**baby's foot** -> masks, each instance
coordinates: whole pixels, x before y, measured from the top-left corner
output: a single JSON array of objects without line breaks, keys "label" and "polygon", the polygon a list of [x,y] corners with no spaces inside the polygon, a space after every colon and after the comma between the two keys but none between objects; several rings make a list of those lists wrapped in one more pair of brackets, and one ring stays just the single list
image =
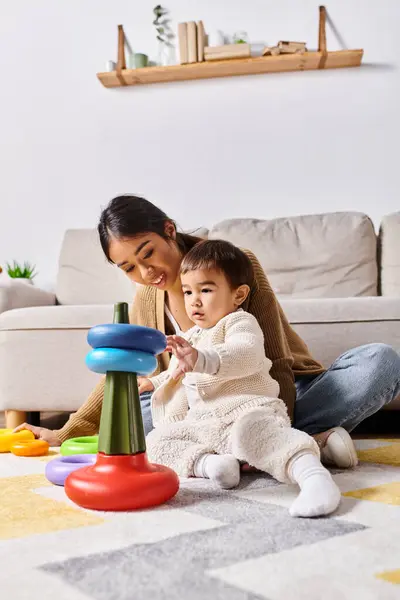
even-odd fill
[{"label": "baby's foot", "polygon": [[198,459],[194,467],[194,473],[196,477],[208,478],[209,479],[216,482],[221,488],[226,489],[236,488],[240,481],[240,465],[238,460],[232,455],[226,455],[206,454]]},{"label": "baby's foot", "polygon": [[321,474],[316,474],[308,478],[303,484],[299,495],[290,508],[290,515],[296,517],[316,517],[330,514],[336,510],[340,502],[341,494],[339,489],[328,472],[326,476]]},{"label": "baby's foot", "polygon": [[291,460],[288,466],[288,473],[293,482],[298,483],[300,490],[300,494],[291,506],[289,511],[292,516],[301,517],[316,517],[330,514],[338,507],[341,498],[341,494],[339,489],[333,480],[330,473],[321,463],[318,457],[314,454],[310,452],[304,452],[294,456]]}]

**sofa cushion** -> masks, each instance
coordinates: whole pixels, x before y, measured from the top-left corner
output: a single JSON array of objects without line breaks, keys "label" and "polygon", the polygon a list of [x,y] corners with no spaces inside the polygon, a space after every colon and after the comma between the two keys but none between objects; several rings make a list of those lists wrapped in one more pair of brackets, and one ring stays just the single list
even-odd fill
[{"label": "sofa cushion", "polygon": [[111,304],[117,302],[132,302],[134,295],[135,287],[122,270],[108,263],[101,248],[96,230],[88,229],[78,229],[74,230],[66,230],[60,254],[56,289],[57,301],[61,304],[71,305],[98,304]]},{"label": "sofa cushion", "polygon": [[[400,298],[392,298],[373,297],[369,298],[319,299],[284,299],[281,303],[284,311],[295,330],[307,344],[313,356],[322,363],[325,367],[329,367],[338,356],[351,349],[369,343],[383,343],[391,346],[396,350],[400,350]],[[390,409],[400,409],[400,396],[386,407]]]},{"label": "sofa cushion", "polygon": [[[135,292],[135,284],[131,282],[124,272],[115,266],[108,263],[101,248],[97,231],[93,229],[73,229],[65,232],[60,255],[56,289],[57,301],[61,304],[69,305],[98,304],[108,304],[118,302],[132,302]],[[208,228],[201,227],[186,232],[206,239],[208,234]]]},{"label": "sofa cushion", "polygon": [[400,212],[392,214],[382,218],[379,235],[380,257],[380,262],[381,292],[382,296],[393,296],[400,297]]},{"label": "sofa cushion", "polygon": [[22,281],[24,280],[0,278],[0,313],[14,309],[29,306],[35,306],[54,305],[56,302],[56,298],[54,294],[36,287],[35,285]]},{"label": "sofa cushion", "polygon": [[361,213],[350,212],[288,217],[270,220],[248,219],[232,219],[223,221],[211,228],[209,235],[211,239],[224,238],[239,246],[250,249],[255,253],[268,276],[276,293],[283,297],[307,298],[373,296],[377,296],[377,272],[376,253],[377,243],[373,225],[369,217]]}]

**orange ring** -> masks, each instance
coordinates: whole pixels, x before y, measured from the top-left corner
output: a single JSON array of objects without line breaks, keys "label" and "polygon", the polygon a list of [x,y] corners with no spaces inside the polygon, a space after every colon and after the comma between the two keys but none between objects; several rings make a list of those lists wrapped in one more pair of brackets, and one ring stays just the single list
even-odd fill
[{"label": "orange ring", "polygon": [[33,440],[29,441],[21,441],[13,444],[10,448],[11,453],[17,456],[32,457],[39,456],[43,456],[47,454],[49,449],[49,445],[46,441],[42,440]]}]

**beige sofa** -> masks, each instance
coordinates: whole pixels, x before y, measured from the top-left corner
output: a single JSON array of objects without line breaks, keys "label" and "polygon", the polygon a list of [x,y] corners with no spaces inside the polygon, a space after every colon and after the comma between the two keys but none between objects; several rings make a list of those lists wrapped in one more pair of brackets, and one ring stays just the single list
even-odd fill
[{"label": "beige sofa", "polygon": [[[400,213],[384,217],[378,236],[367,215],[348,212],[266,220],[252,219],[234,219],[221,222],[202,233],[212,238],[225,238],[240,246],[254,250],[267,274],[292,325],[306,341],[315,357],[327,366],[346,349],[370,342],[384,342],[400,350]],[[0,314],[0,410],[8,411],[7,425],[12,426],[25,418],[25,411],[73,411],[79,408],[99,378],[85,367],[85,355],[89,349],[86,340],[87,331],[91,326],[112,320],[112,303],[119,301],[131,302],[135,294],[134,286],[120,270],[108,264],[102,254],[95,230],[68,230],[65,235],[59,261],[59,268],[55,296],[24,284],[0,287],[0,306],[7,309]],[[400,408],[400,399],[389,408]]]}]

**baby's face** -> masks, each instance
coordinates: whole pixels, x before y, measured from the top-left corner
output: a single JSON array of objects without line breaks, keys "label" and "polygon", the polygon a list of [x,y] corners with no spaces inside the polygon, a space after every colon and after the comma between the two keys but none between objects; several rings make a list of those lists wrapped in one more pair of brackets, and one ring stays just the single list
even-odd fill
[{"label": "baby's face", "polygon": [[238,290],[232,290],[224,274],[214,269],[204,269],[191,271],[181,276],[182,288],[184,294],[186,311],[190,319],[198,326],[205,329],[212,327],[225,316],[235,311],[239,307],[238,296]]}]

